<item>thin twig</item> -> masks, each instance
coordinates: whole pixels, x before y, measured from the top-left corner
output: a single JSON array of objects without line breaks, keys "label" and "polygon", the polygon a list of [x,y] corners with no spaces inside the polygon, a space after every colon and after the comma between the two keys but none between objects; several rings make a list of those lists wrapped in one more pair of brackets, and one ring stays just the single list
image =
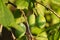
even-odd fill
[{"label": "thin twig", "polygon": [[20,10],[22,13],[25,19],[24,25],[25,23],[26,27],[26,34],[28,38],[28,40],[32,40],[32,35],[30,31],[29,25],[27,20],[27,16],[26,18],[25,14],[23,10]]},{"label": "thin twig", "polygon": [[13,40],[16,40],[16,38],[12,31],[11,32]]},{"label": "thin twig", "polygon": [[12,32],[12,34],[13,40],[16,40],[16,38]]},{"label": "thin twig", "polygon": [[46,6],[43,4],[39,2],[35,2],[39,4],[40,4],[45,7],[45,8],[49,10],[59,18],[60,18],[60,14],[59,16],[54,10],[47,6]]},{"label": "thin twig", "polygon": [[3,27],[0,23],[0,36],[2,35],[1,32],[2,34],[2,29]]}]

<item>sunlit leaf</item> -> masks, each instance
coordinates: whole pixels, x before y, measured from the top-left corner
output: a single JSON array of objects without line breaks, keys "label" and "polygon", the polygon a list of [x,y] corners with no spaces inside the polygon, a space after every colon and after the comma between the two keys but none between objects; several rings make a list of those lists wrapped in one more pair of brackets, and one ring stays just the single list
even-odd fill
[{"label": "sunlit leaf", "polygon": [[28,17],[29,24],[30,26],[34,26],[35,24],[35,15],[33,14]]},{"label": "sunlit leaf", "polygon": [[37,3],[36,9],[39,15],[43,15],[44,16],[45,9],[42,5],[38,4]]},{"label": "sunlit leaf", "polygon": [[39,28],[35,26],[30,28],[32,29],[31,30],[32,34],[37,35],[41,33],[44,29]]},{"label": "sunlit leaf", "polygon": [[53,14],[51,15],[52,19],[52,24],[56,24],[59,23],[59,18],[57,17]]},{"label": "sunlit leaf", "polygon": [[18,0],[14,3],[16,4],[18,9],[27,9],[28,7],[28,0]]},{"label": "sunlit leaf", "polygon": [[14,22],[14,18],[12,13],[10,11],[5,5],[2,0],[0,0],[0,24],[5,25],[3,26],[8,26]]}]

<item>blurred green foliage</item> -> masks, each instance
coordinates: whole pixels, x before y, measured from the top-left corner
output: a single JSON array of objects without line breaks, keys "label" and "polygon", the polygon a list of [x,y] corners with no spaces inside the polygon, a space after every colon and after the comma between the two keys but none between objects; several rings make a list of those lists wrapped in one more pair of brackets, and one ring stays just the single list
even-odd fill
[{"label": "blurred green foliage", "polygon": [[[30,29],[31,32],[34,38],[35,36],[36,40],[60,40],[60,19],[49,10],[44,7],[43,5],[50,7],[59,15],[60,15],[60,0],[9,0],[10,2],[17,6],[17,8],[13,11],[11,11],[11,7],[13,9],[11,5],[7,4],[9,5],[5,5],[5,3],[8,3],[8,0],[0,0],[0,24],[1,24],[5,27],[10,29],[11,32],[11,27],[15,29],[15,33],[14,33],[16,38],[18,39],[16,40],[28,40],[28,39],[25,33],[26,33],[26,26],[22,23],[26,22],[25,18],[26,19],[25,17],[24,17],[22,12],[20,11],[23,10],[24,14],[27,14],[25,16],[27,17],[27,22],[28,22]],[[40,3],[42,3],[44,5],[38,4]],[[38,2],[39,2],[39,3],[35,3]],[[8,8],[7,9],[7,7],[8,7]]]}]

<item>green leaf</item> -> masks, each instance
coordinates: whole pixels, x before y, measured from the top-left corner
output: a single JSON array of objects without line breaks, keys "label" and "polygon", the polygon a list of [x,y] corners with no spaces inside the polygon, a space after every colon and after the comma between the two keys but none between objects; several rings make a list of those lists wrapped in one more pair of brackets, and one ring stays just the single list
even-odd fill
[{"label": "green leaf", "polygon": [[37,35],[41,33],[44,29],[40,28],[39,28],[36,26],[32,27],[31,28],[31,33],[35,35]]},{"label": "green leaf", "polygon": [[5,26],[10,26],[10,23],[11,25],[14,21],[14,18],[11,12],[10,11],[6,6],[3,1],[4,0],[0,0],[0,24],[1,24]]},{"label": "green leaf", "polygon": [[25,34],[22,38],[18,38],[17,40],[28,40]]},{"label": "green leaf", "polygon": [[16,24],[13,24],[12,26],[15,30],[16,28],[15,34],[17,38],[21,38],[23,35],[24,37],[24,35],[26,31],[25,25],[22,23],[18,24],[20,25]]},{"label": "green leaf", "polygon": [[50,0],[41,0],[44,5],[48,6],[50,2]]},{"label": "green leaf", "polygon": [[46,22],[46,21],[43,15],[38,15],[36,19],[36,23],[38,27],[43,28],[45,26]]},{"label": "green leaf", "polygon": [[48,38],[41,36],[40,37],[36,37],[36,40],[48,40]]},{"label": "green leaf", "polygon": [[59,18],[53,14],[51,15],[52,19],[52,24],[56,24],[59,23]]},{"label": "green leaf", "polygon": [[13,13],[15,20],[17,24],[24,22],[25,20],[23,16],[21,16],[21,13],[19,9],[17,9],[17,11],[16,9],[14,13]]},{"label": "green leaf", "polygon": [[18,9],[27,9],[28,7],[28,0],[18,0],[14,3],[16,4]]},{"label": "green leaf", "polygon": [[42,5],[38,4],[37,3],[36,9],[38,13],[38,15],[43,15],[44,16],[45,9]]},{"label": "green leaf", "polygon": [[46,32],[45,32],[38,34],[36,38],[38,40],[48,40]]},{"label": "green leaf", "polygon": [[35,16],[36,15],[32,14],[28,17],[29,24],[30,26],[34,26],[35,24]]},{"label": "green leaf", "polygon": [[51,22],[51,15],[49,14],[44,17],[46,17],[46,21],[49,23]]}]

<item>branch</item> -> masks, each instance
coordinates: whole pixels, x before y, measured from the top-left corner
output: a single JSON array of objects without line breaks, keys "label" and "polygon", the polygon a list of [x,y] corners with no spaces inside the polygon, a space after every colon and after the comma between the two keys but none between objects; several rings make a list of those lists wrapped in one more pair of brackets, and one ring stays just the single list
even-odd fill
[{"label": "branch", "polygon": [[40,4],[45,7],[45,8],[49,10],[59,18],[60,18],[60,14],[59,16],[54,10],[49,7],[48,7],[41,3],[36,1],[36,3]]},{"label": "branch", "polygon": [[26,33],[28,40],[32,40],[32,35],[30,31],[29,25],[27,19],[27,18],[23,10],[20,10],[22,13],[25,19],[25,22],[24,23],[26,27]]}]

